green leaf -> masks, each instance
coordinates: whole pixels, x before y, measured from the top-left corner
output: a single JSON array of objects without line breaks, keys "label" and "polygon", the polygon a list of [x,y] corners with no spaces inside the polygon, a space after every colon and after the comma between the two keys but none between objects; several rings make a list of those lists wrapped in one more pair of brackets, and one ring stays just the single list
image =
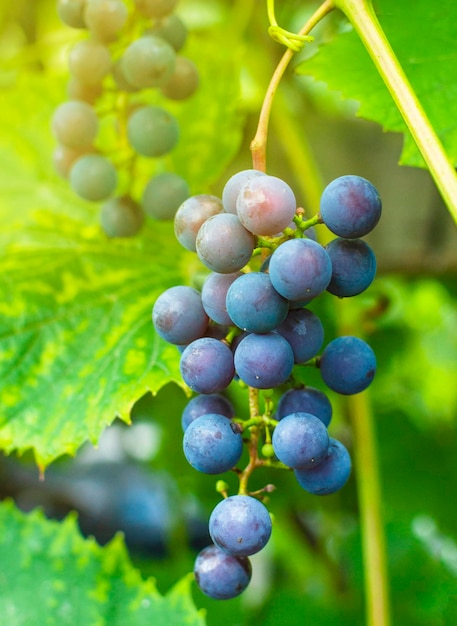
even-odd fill
[{"label": "green leaf", "polygon": [[[401,64],[432,124],[453,163],[457,165],[457,120],[455,114],[455,102],[457,98],[457,84],[455,80],[455,69],[457,61],[457,49],[451,43],[457,38],[457,5],[453,3],[438,4],[423,0],[380,0],[375,3],[379,20]],[[404,165],[424,167],[424,162],[392,99],[355,31],[340,34],[329,43],[320,47],[319,52],[296,69],[299,73],[313,76],[317,80],[326,82],[330,89],[341,93],[344,98],[356,100],[360,103],[358,116],[380,123],[384,130],[404,133],[405,140],[400,162]]]},{"label": "green leaf", "polygon": [[0,504],[0,612],[6,622],[15,626],[127,626],[204,626],[203,615],[196,610],[190,595],[191,576],[187,576],[173,587],[165,597],[159,594],[152,579],[143,580],[138,570],[134,569],[129,560],[122,538],[118,536],[103,549],[92,539],[82,539],[74,516],[69,516],[61,523],[48,521],[38,509],[26,515],[16,509],[11,502]]}]

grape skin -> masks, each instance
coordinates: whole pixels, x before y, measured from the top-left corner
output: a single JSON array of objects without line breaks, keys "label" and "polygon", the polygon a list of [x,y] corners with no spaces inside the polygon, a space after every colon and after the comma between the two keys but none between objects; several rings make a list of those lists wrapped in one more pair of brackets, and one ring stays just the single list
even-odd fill
[{"label": "grape skin", "polygon": [[278,403],[275,416],[277,420],[281,420],[287,415],[298,412],[309,413],[317,417],[328,427],[332,417],[332,406],[327,396],[321,391],[307,385],[304,389],[289,389],[286,393],[282,395]]},{"label": "grape skin", "polygon": [[88,148],[78,149],[67,148],[66,146],[57,146],[53,155],[53,161],[54,167],[57,173],[64,178],[68,179],[70,171],[75,161],[92,149]]},{"label": "grape skin", "polygon": [[183,442],[184,455],[191,466],[198,471],[208,474],[218,474],[231,470],[238,462],[242,453],[243,445],[239,427],[224,415],[210,413],[202,415],[190,423],[184,433]]},{"label": "grape skin", "polygon": [[189,197],[190,191],[189,186],[186,180],[180,176],[172,172],[165,172],[155,176],[147,183],[142,196],[142,204],[146,214],[155,219],[162,220],[170,220],[174,218],[177,210],[184,201]]},{"label": "grape skin", "polygon": [[323,221],[332,232],[341,237],[350,238],[357,238],[367,234],[375,227],[381,217],[382,204],[377,190],[369,181],[361,177],[352,175],[346,175],[333,180],[323,191],[320,204],[320,213]]},{"label": "grape skin", "polygon": [[178,53],[183,47],[186,41],[188,32],[186,26],[180,18],[175,14],[170,14],[154,24],[153,28],[146,32],[146,34],[151,34],[166,40],[173,48]]},{"label": "grape skin", "polygon": [[187,99],[192,96],[199,86],[199,74],[196,65],[190,59],[180,56],[176,60],[175,67],[173,73],[167,81],[161,88],[163,95],[170,99],[179,101]]},{"label": "grape skin", "polygon": [[83,156],[76,161],[70,171],[70,184],[75,193],[85,200],[92,201],[99,201],[108,198],[115,190],[117,183],[117,172],[113,164],[103,156],[94,154],[90,154]]},{"label": "grape skin", "polygon": [[243,275],[241,272],[237,272],[228,274],[220,274],[214,272],[207,277],[202,289],[202,300],[203,306],[208,316],[218,324],[229,326],[234,324],[227,311],[226,302],[227,291],[236,279]]},{"label": "grape skin", "polygon": [[79,42],[74,45],[70,52],[69,59],[69,67],[71,74],[83,84],[94,87],[100,84],[109,73],[111,69],[111,56],[107,47],[95,40],[88,39]]},{"label": "grape skin", "polygon": [[237,215],[236,204],[238,196],[242,187],[253,178],[266,175],[265,173],[258,170],[250,169],[243,170],[231,176],[224,186],[222,193],[222,200],[224,207],[224,211]]},{"label": "grape skin", "polygon": [[144,214],[139,204],[135,202],[132,198],[126,196],[112,199],[103,204],[100,213],[100,221],[103,230],[108,237],[130,237],[136,235],[140,230],[144,221]]},{"label": "grape skin", "polygon": [[208,318],[202,306],[200,293],[191,287],[181,285],[172,287],[161,293],[154,304],[152,312],[152,319],[156,332],[169,343],[180,345],[185,345],[204,335],[208,325]]},{"label": "grape skin", "polygon": [[194,574],[197,585],[206,596],[219,600],[225,600],[233,598],[241,594],[246,588],[250,581],[252,573],[252,568],[248,557],[236,557],[226,554],[215,546],[210,546],[203,549],[196,558],[194,569]]},{"label": "grape skin", "polygon": [[196,396],[189,401],[184,409],[181,419],[181,424],[184,432],[192,421],[203,415],[211,413],[222,415],[228,418],[232,418],[235,414],[233,406],[229,400],[220,394],[209,394],[205,395],[200,395]]},{"label": "grape skin", "polygon": [[79,101],[68,101],[58,106],[54,113],[52,120],[52,130],[58,142],[66,147],[77,149],[91,147],[98,130],[98,121],[94,110],[89,104]]},{"label": "grape skin", "polygon": [[84,11],[86,0],[58,0],[57,7],[57,12],[62,22],[68,26],[78,29],[82,29],[87,28],[84,19]]},{"label": "grape skin", "polygon": [[132,147],[138,154],[148,157],[156,157],[161,156],[171,151],[175,146],[179,137],[179,130],[177,121],[169,112],[160,107],[151,105],[142,107],[134,111],[127,121],[127,133],[129,141]]},{"label": "grape skin", "polygon": [[190,388],[198,393],[207,394],[223,391],[230,383],[235,375],[233,356],[229,347],[224,343],[216,339],[208,337],[204,337],[196,340],[189,344],[181,355],[180,368],[181,374],[184,381]]},{"label": "grape skin", "polygon": [[341,336],[330,342],[324,350],[320,358],[320,370],[323,381],[330,389],[344,395],[351,395],[361,392],[370,385],[374,377],[376,369],[376,359],[373,351],[369,345],[358,337],[348,336]]},{"label": "grape skin", "polygon": [[324,331],[323,326],[319,318],[312,312],[307,309],[297,309],[289,311],[286,319],[277,327],[277,332],[285,338],[290,344],[294,353],[294,359],[295,363],[304,363],[315,356],[320,350],[322,346],[324,338]]},{"label": "grape skin", "polygon": [[175,67],[176,59],[176,55],[174,50],[170,44],[165,40],[155,36],[141,37],[130,44],[125,51],[121,61],[124,74],[128,82],[141,89],[162,87],[172,75]]},{"label": "grape skin", "polygon": [[250,178],[241,188],[236,201],[236,210],[241,222],[247,230],[257,235],[274,235],[280,232],[292,222],[296,211],[296,200],[293,192],[289,185],[277,177],[265,175]]},{"label": "grape skin", "polygon": [[328,495],[334,493],[342,488],[348,481],[351,471],[351,459],[348,451],[342,443],[330,437],[329,450],[327,456],[323,459],[319,465],[311,469],[298,469],[294,471],[295,476],[301,487],[310,493],[316,495]]},{"label": "grape skin", "polygon": [[326,427],[320,419],[314,415],[307,413],[297,412],[284,417],[275,428],[272,439],[273,449],[278,459],[286,465],[292,468],[310,468],[319,464],[328,455],[329,439]]},{"label": "grape skin", "polygon": [[222,213],[211,217],[204,222],[198,232],[196,242],[196,250],[199,258],[210,270],[220,273],[232,273],[243,268],[249,261],[255,246],[255,237],[243,227],[236,215]]},{"label": "grape skin", "polygon": [[258,500],[250,496],[236,495],[224,499],[212,511],[209,521],[209,530],[211,538],[216,546],[225,552],[233,556],[249,556],[258,552],[265,547],[271,535],[272,529],[271,518],[265,506]]},{"label": "grape skin", "polygon": [[216,196],[208,194],[199,194],[186,199],[178,209],[175,216],[174,225],[174,230],[176,238],[184,248],[194,252],[196,251],[196,241],[198,232],[203,223],[209,218],[224,211],[221,200]]},{"label": "grape skin", "polygon": [[339,297],[351,297],[361,293],[370,286],[374,279],[376,272],[376,258],[370,246],[360,239],[344,239],[338,238],[328,243],[326,248],[332,263],[332,278],[326,290]]},{"label": "grape skin", "polygon": [[243,338],[236,348],[234,358],[236,374],[249,386],[259,389],[267,389],[277,387],[288,379],[292,371],[294,363],[293,351],[289,343],[278,334],[272,332],[267,334],[250,334]]},{"label": "grape skin", "polygon": [[310,239],[292,239],[281,244],[272,254],[269,266],[269,275],[274,288],[284,297],[293,301],[310,300],[325,290],[331,279],[332,267],[329,255],[321,245]]},{"label": "grape skin", "polygon": [[233,282],[227,292],[226,303],[228,315],[235,325],[246,331],[256,333],[266,333],[272,331],[285,320],[289,307],[287,301],[275,291],[267,274],[260,272],[251,272],[243,275]]},{"label": "grape skin", "polygon": [[80,80],[73,76],[67,83],[67,93],[70,100],[81,100],[91,105],[103,94],[103,87],[100,83],[95,85],[88,85],[80,81]]},{"label": "grape skin", "polygon": [[104,42],[109,42],[114,41],[125,24],[127,20],[128,14],[127,8],[122,0],[87,0],[84,16],[85,23],[93,35]]},{"label": "grape skin", "polygon": [[137,8],[144,16],[152,18],[160,18],[165,16],[171,13],[175,8],[179,0],[134,0]]}]

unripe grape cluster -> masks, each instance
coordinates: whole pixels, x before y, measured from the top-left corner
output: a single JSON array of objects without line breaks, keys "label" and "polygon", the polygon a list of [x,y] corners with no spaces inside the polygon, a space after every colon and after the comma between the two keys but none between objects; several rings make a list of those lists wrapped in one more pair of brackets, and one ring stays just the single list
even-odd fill
[{"label": "unripe grape cluster", "polygon": [[[265,547],[271,533],[271,520],[260,492],[248,493],[246,480],[254,467],[266,466],[292,470],[300,486],[310,494],[329,495],[344,487],[351,473],[351,458],[344,444],[328,434],[333,408],[325,392],[302,383],[295,372],[304,365],[318,367],[324,384],[332,391],[345,395],[357,394],[369,386],[376,372],[375,353],[365,341],[355,336],[340,336],[324,345],[324,328],[318,316],[307,306],[324,291],[341,298],[359,295],[372,283],[376,270],[375,256],[369,245],[359,238],[373,229],[381,216],[381,200],[375,187],[363,177],[348,175],[335,179],[323,190],[319,216],[306,221],[289,184],[278,178],[256,170],[245,170],[233,176],[224,187],[221,199],[211,195],[196,195],[183,202],[175,216],[175,234],[185,248],[195,252],[210,272],[200,292],[189,286],[173,286],[158,297],[151,312],[156,333],[181,350],[180,369],[184,381],[197,395],[189,401],[182,416],[184,456],[197,471],[216,475],[233,469],[240,477],[239,495],[228,496],[225,486],[218,490],[226,497],[215,507],[208,524],[213,545],[200,552],[195,563],[195,578],[203,593],[219,599],[233,598],[245,589],[252,573],[248,557]],[[222,394],[232,382],[249,388],[250,417],[237,417],[231,402]],[[312,226],[324,223],[337,237],[324,247],[315,240]],[[238,469],[245,441],[249,449],[250,469]],[[264,390],[265,412],[258,409],[259,390]],[[273,387],[282,393],[276,406],[272,403]],[[252,410],[252,397],[257,398],[256,410]]]},{"label": "unripe grape cluster", "polygon": [[[166,99],[178,101],[190,98],[198,87],[199,77],[195,63],[179,54],[186,41],[187,28],[174,11],[178,0],[135,0],[131,12],[122,0],[57,0],[57,12],[63,23],[72,28],[86,30],[89,36],[74,44],[69,53],[69,67],[68,100],[57,107],[52,120],[52,131],[58,143],[54,155],[55,170],[69,182],[73,190],[79,197],[92,202],[102,202],[100,218],[102,228],[109,237],[127,237],[135,235],[141,229],[146,214],[155,219],[172,219],[177,209],[190,193],[187,181],[174,172],[162,171],[152,159],[157,159],[171,152],[179,140],[179,127],[176,118],[164,107],[151,103],[151,90],[159,90]],[[134,190],[137,158],[149,158],[151,175],[141,191]],[[108,149],[97,142],[102,124],[107,119],[116,138],[116,147]]]}]

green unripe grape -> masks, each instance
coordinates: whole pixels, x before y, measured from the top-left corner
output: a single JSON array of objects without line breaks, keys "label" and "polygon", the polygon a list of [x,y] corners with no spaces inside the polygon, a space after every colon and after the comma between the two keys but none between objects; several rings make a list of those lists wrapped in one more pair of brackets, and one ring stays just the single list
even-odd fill
[{"label": "green unripe grape", "polygon": [[130,93],[138,92],[139,88],[131,84],[127,79],[123,70],[122,60],[121,59],[114,64],[112,71],[112,75],[118,89],[125,92]]},{"label": "green unripe grape", "polygon": [[181,19],[175,14],[170,14],[159,21],[149,30],[145,33],[159,37],[167,41],[173,48],[177,52],[181,50],[186,41],[188,32],[187,28]]},{"label": "green unripe grape", "polygon": [[144,221],[144,214],[139,205],[130,197],[126,196],[111,199],[104,203],[101,209],[100,217],[102,229],[108,237],[129,237],[138,233],[142,226]]},{"label": "green unripe grape", "polygon": [[132,147],[138,154],[149,157],[156,157],[161,156],[171,151],[178,141],[179,135],[179,128],[176,119],[166,110],[156,106],[142,107],[133,112],[128,121],[127,126],[127,133],[129,142]]},{"label": "green unripe grape", "polygon": [[91,146],[96,136],[98,128],[98,120],[95,111],[90,105],[85,102],[74,100],[61,104],[54,113],[52,120],[52,130],[58,142],[63,145],[70,148],[83,148]]},{"label": "green unripe grape", "polygon": [[160,18],[171,13],[175,8],[179,0],[134,0],[137,8],[144,16],[152,18]]},{"label": "green unripe grape", "polygon": [[86,4],[86,0],[58,0],[57,7],[57,12],[62,22],[68,26],[79,29],[86,28],[86,25],[84,19],[84,9]]},{"label": "green unripe grape", "polygon": [[74,163],[81,157],[89,151],[92,151],[92,148],[82,149],[73,149],[61,145],[56,147],[53,156],[53,161],[54,167],[57,173],[64,178],[68,179],[70,171]]},{"label": "green unripe grape", "polygon": [[117,183],[117,173],[113,164],[107,159],[100,155],[85,155],[76,161],[70,172],[70,184],[76,194],[86,200],[93,201],[99,201],[108,198],[115,190]]},{"label": "green unripe grape", "polygon": [[127,22],[128,12],[127,8],[122,0],[87,0],[84,16],[85,22],[91,33],[98,39],[104,42],[110,42],[115,40],[119,32]]},{"label": "green unripe grape", "polygon": [[88,85],[83,83],[78,79],[72,76],[67,85],[67,93],[70,100],[80,100],[93,105],[97,99],[103,94],[103,87],[101,84],[93,85]]},{"label": "green unripe grape", "polygon": [[72,49],[69,56],[69,67],[71,74],[83,84],[91,86],[99,85],[108,74],[111,68],[111,56],[107,47],[99,42],[91,39],[86,39],[75,44]]},{"label": "green unripe grape", "polygon": [[179,175],[169,172],[152,177],[145,188],[142,198],[142,205],[145,211],[149,216],[159,220],[169,220],[173,219],[178,208],[190,195],[190,190],[187,181]]},{"label": "green unripe grape", "polygon": [[166,83],[173,73],[176,60],[176,56],[175,52],[170,44],[161,38],[153,36],[145,36],[138,39],[129,45],[125,51],[122,60],[122,68],[127,81],[139,88],[154,88],[159,87]]},{"label": "green unripe grape", "polygon": [[199,76],[197,68],[192,61],[184,57],[177,57],[174,72],[170,78],[161,89],[162,92],[167,98],[175,100],[183,100],[189,98],[195,91],[199,84]]},{"label": "green unripe grape", "polygon": [[275,456],[275,452],[274,451],[273,446],[271,443],[267,443],[262,446],[261,452],[263,456],[267,458],[271,458]]}]

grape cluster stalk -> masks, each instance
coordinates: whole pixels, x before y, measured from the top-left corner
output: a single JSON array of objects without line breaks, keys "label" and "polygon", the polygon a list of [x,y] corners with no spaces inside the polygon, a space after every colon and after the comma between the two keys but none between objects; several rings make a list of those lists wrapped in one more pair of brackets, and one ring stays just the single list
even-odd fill
[{"label": "grape cluster stalk", "polygon": [[[176,173],[164,170],[164,164],[157,160],[173,151],[179,140],[179,126],[175,117],[164,107],[151,103],[152,93],[159,91],[165,99],[180,101],[190,98],[198,88],[199,76],[197,68],[191,60],[179,54],[186,42],[187,28],[175,11],[177,0],[135,0],[130,12],[124,0],[57,0],[57,12],[62,22],[67,26],[88,34],[72,46],[68,60],[70,78],[67,87],[68,99],[55,110],[52,120],[52,128],[57,144],[54,154],[54,165],[58,174],[68,180],[73,191],[82,199],[101,204],[100,217],[101,227],[108,237],[129,237],[139,233],[146,215],[158,220],[172,220],[177,209],[190,195],[188,182]],[[139,190],[135,178],[137,159],[148,159],[150,179]],[[108,150],[103,139],[107,122],[115,138],[115,145]]]},{"label": "grape cluster stalk", "polygon": [[[263,466],[292,470],[299,485],[309,493],[322,496],[335,493],[347,483],[351,472],[351,457],[345,445],[329,434],[333,406],[325,392],[304,384],[294,373],[305,365],[318,367],[325,387],[344,396],[360,393],[370,385],[376,372],[376,357],[367,342],[355,336],[339,336],[324,344],[324,328],[318,316],[307,306],[325,291],[340,298],[357,296],[368,288],[376,275],[376,260],[373,251],[361,237],[369,233],[380,220],[382,205],[377,189],[367,180],[357,175],[344,175],[330,182],[322,193],[318,217],[306,221],[291,188],[285,181],[254,169],[240,171],[228,180],[220,198],[205,193],[185,199],[176,212],[174,223],[176,238],[187,250],[195,252],[209,272],[201,291],[186,285],[171,287],[157,298],[151,314],[156,333],[181,351],[180,366],[183,381],[197,394],[189,401],[182,416],[184,454],[189,464],[199,472],[215,475],[232,470],[239,476],[239,494],[229,496],[223,480],[217,490],[225,497],[210,514],[209,531],[213,543],[197,556],[194,572],[197,584],[207,596],[224,600],[237,596],[247,587],[252,573],[249,557],[266,547],[273,526],[264,499],[273,486],[252,493],[248,489],[248,479],[254,470]],[[239,417],[223,392],[232,384],[248,388],[249,417]],[[315,240],[314,227],[324,223],[336,237],[324,247]],[[250,461],[244,469],[238,468],[246,443]],[[263,389],[266,410],[260,414],[258,398]],[[280,399],[274,407],[271,390],[279,388]]]}]

